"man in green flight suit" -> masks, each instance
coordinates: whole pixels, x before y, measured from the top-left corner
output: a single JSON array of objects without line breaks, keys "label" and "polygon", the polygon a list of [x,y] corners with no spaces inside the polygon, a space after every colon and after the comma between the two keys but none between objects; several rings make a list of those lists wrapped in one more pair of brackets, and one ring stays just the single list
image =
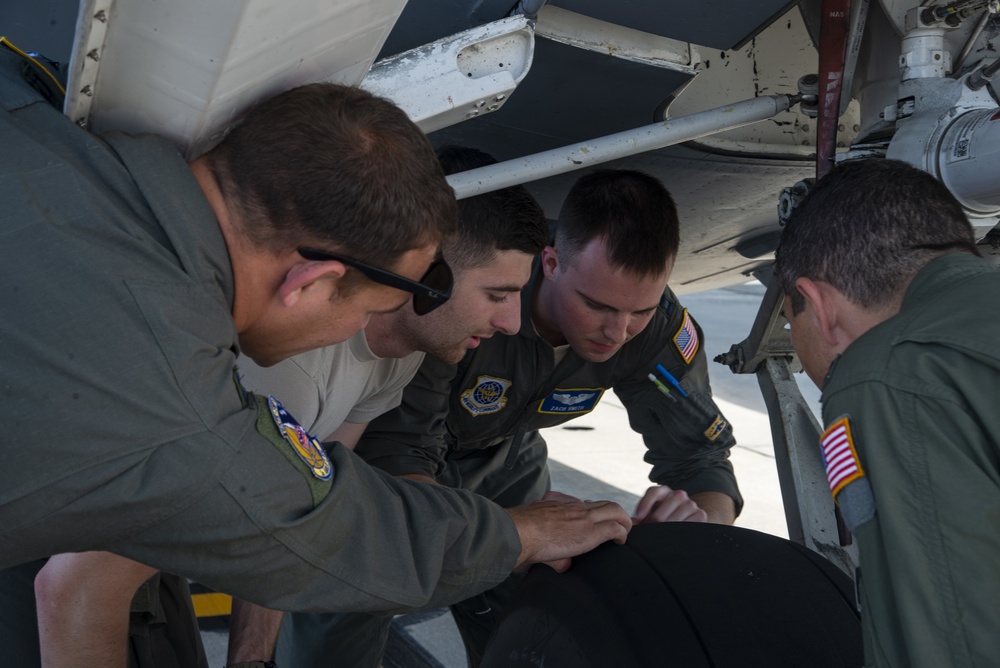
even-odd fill
[{"label": "man in green flight suit", "polygon": [[[41,63],[0,47],[0,139],[7,157],[0,169],[0,314],[3,434],[0,448],[0,569],[57,553],[106,550],[272,607],[288,609],[393,609],[458,598],[503,580],[517,563],[575,555],[610,538],[623,541],[631,521],[615,504],[550,502],[507,511],[468,494],[397,481],[370,469],[343,447],[324,450],[275,399],[244,392],[234,373],[240,351],[265,367],[297,353],[346,339],[366,324],[370,315],[407,306],[424,313],[449,298],[450,270],[435,260],[442,241],[452,235],[457,214],[454,197],[427,140],[396,106],[358,89],[323,83],[303,86],[258,103],[206,154],[187,164],[167,140],[151,135],[91,134],[67,119],[37,87]],[[562,538],[555,547],[546,533],[555,530]]]},{"label": "man in green flight suit", "polygon": [[784,313],[791,324],[791,339],[807,374],[822,390],[824,432],[821,442],[830,488],[849,529],[857,536],[860,554],[859,588],[867,666],[995,666],[1000,652],[1000,573],[996,561],[1000,548],[1000,356],[1000,312],[995,305],[1000,289],[1000,272],[979,255],[971,227],[961,207],[945,186],[927,173],[895,160],[874,159],[845,162],[823,177],[787,223],[777,255],[776,275],[785,294]]}]

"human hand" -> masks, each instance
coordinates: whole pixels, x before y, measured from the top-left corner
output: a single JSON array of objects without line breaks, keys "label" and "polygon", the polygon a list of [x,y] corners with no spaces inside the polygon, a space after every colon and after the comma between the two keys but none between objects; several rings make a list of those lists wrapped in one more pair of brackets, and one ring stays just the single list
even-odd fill
[{"label": "human hand", "polygon": [[570,558],[588,551],[610,539],[620,544],[624,543],[632,523],[627,514],[618,504],[608,501],[580,501],[559,492],[549,492],[542,500],[526,505],[505,509],[516,523],[522,547],[516,568],[536,563],[546,563],[559,572],[565,571],[570,565]]},{"label": "human hand", "polygon": [[708,514],[682,490],[674,490],[664,484],[649,487],[643,497],[638,504],[633,518],[634,524],[646,524],[671,521],[708,522]]}]

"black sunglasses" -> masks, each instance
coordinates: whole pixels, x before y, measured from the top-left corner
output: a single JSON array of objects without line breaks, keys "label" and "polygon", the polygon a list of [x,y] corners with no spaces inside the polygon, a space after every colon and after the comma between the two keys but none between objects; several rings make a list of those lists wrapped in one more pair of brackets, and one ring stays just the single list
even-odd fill
[{"label": "black sunglasses", "polygon": [[310,248],[298,248],[297,252],[305,259],[313,261],[337,261],[357,269],[374,282],[408,292],[413,294],[413,307],[416,315],[424,315],[432,311],[444,303],[450,298],[453,285],[453,275],[451,269],[443,259],[435,260],[418,282],[409,279],[392,272],[349,258],[328,252]]}]

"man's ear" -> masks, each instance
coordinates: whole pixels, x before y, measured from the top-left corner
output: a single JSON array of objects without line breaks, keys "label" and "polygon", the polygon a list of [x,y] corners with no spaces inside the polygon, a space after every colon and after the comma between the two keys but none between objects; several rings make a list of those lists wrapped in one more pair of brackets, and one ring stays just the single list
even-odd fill
[{"label": "man's ear", "polygon": [[541,253],[541,262],[544,278],[551,278],[559,265],[557,253],[554,247],[550,245],[544,247]]},{"label": "man's ear", "polygon": [[294,306],[305,291],[315,287],[318,282],[322,280],[334,282],[330,290],[335,289],[337,282],[345,275],[347,267],[339,261],[301,261],[294,264],[287,272],[278,290],[278,295],[282,304],[287,307]]},{"label": "man's ear", "polygon": [[841,301],[839,294],[830,284],[824,281],[817,281],[804,277],[799,277],[795,283],[795,287],[803,296],[807,304],[806,310],[810,312],[817,324],[819,332],[827,342],[834,346],[838,344],[840,340],[839,320],[842,315],[839,308]]}]

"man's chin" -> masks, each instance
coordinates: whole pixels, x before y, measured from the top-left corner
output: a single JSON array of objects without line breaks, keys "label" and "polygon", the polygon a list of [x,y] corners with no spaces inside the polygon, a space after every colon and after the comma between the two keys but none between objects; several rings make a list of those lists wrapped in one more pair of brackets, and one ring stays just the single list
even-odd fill
[{"label": "man's chin", "polygon": [[435,351],[428,351],[429,354],[448,364],[456,364],[462,360],[470,350],[473,350],[479,347],[483,340],[491,337],[489,336],[469,336],[459,343],[447,349],[442,348]]},{"label": "man's chin", "polygon": [[574,351],[579,356],[588,362],[593,363],[602,363],[611,359],[620,349],[620,347],[612,347],[606,350],[598,350],[591,346],[586,346],[582,351],[574,347]]},{"label": "man's chin", "polygon": [[469,349],[464,346],[460,347],[456,347],[445,350],[440,350],[435,353],[429,353],[436,358],[447,364],[456,364],[464,358]]},{"label": "man's chin", "polygon": [[241,355],[250,359],[257,365],[263,368],[267,368],[276,364],[289,356],[282,355],[274,351],[264,350],[241,346],[240,351]]}]

